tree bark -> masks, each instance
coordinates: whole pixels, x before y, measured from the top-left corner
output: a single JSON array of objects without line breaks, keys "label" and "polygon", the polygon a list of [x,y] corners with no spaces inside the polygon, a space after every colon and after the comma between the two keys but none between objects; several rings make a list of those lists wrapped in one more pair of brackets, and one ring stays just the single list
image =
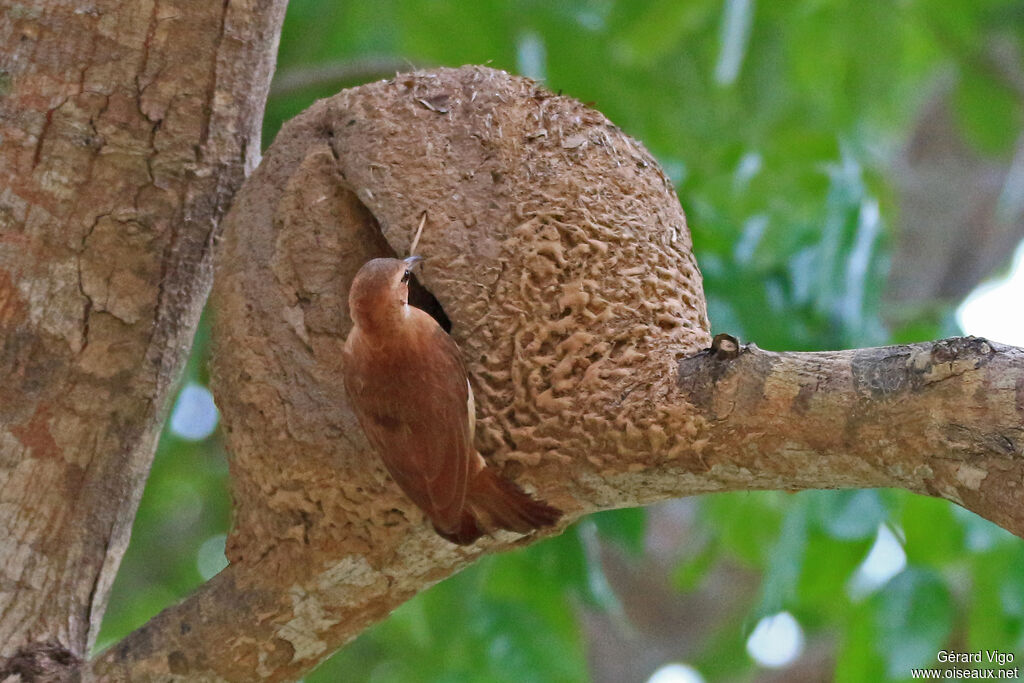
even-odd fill
[{"label": "tree bark", "polygon": [[8,2],[0,4],[0,277],[0,676],[55,677],[86,653],[98,630],[108,593],[125,547],[173,385],[182,368],[212,278],[212,251],[219,221],[241,181],[259,160],[259,130],[286,1],[117,0]]}]

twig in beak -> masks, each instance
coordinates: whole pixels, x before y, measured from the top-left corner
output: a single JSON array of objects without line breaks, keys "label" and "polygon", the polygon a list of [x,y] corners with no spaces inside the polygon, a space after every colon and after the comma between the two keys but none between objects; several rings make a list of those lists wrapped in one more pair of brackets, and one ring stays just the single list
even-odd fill
[{"label": "twig in beak", "polygon": [[414,237],[409,252],[410,256],[415,255],[416,251],[425,223],[427,215],[427,211],[423,211],[422,217]]}]

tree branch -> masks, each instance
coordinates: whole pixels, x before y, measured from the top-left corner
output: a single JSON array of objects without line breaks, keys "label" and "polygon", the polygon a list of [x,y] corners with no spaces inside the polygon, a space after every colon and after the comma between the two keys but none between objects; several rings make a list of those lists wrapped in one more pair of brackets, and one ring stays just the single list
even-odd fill
[{"label": "tree branch", "polygon": [[680,362],[681,398],[695,406],[706,423],[707,444],[699,451],[709,477],[726,489],[777,489],[897,487],[954,501],[1024,538],[1024,350],[972,337],[909,345],[819,353],[771,353],[750,346],[734,360],[717,361],[707,353]]},{"label": "tree branch", "polygon": [[[697,428],[689,437],[693,447],[683,454],[647,453],[648,467],[625,463],[600,472],[575,461],[553,467],[543,495],[571,493],[576,517],[598,509],[640,505],[675,497],[730,490],[897,487],[950,499],[1024,536],[1024,457],[1024,350],[973,338],[957,338],[937,342],[826,353],[773,353],[746,346],[736,359],[720,359],[708,350],[680,361],[675,391],[658,410],[665,416],[664,430]],[[522,544],[509,535],[463,550],[438,539],[423,523],[403,524],[400,537],[391,542],[387,562],[373,567],[364,552],[333,559],[306,580],[278,584],[275,558],[270,556],[252,566],[234,564],[182,605],[170,608],[101,658],[99,671],[105,675],[175,674],[233,680],[293,680],[418,592],[461,569],[484,553],[508,550]],[[681,405],[702,416],[698,423],[672,420]]]},{"label": "tree branch", "polygon": [[236,525],[228,542],[229,567],[185,602],[166,611],[93,662],[91,674],[115,680],[177,676],[191,680],[285,680],[297,677],[413,595],[486,554],[536,541],[504,533],[464,549],[441,540],[386,475],[352,419],[340,377],[340,349],[348,329],[346,290],[360,264],[374,256],[405,252],[424,209],[429,213],[420,248],[428,256],[422,282],[452,324],[478,397],[477,446],[510,476],[567,512],[566,524],[589,512],[714,491],[893,486],[953,499],[1020,534],[1024,392],[1024,351],[973,339],[830,353],[771,353],[718,340],[710,352],[703,296],[686,225],[671,185],[645,150],[591,109],[495,70],[469,67],[403,75],[325,99],[287,125],[238,196],[227,220],[215,287],[215,386],[232,455]]},{"label": "tree branch", "polygon": [[395,74],[400,71],[418,67],[408,60],[400,57],[383,55],[318,64],[303,68],[296,68],[276,73],[272,82],[270,92],[270,97],[283,97],[311,88],[338,87],[345,84],[360,83]]}]

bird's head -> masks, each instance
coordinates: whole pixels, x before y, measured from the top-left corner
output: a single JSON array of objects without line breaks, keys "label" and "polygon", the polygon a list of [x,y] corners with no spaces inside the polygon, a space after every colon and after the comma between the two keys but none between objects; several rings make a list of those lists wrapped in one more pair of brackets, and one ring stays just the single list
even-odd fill
[{"label": "bird's head", "polygon": [[411,256],[405,259],[387,258],[378,258],[371,260],[362,266],[355,276],[349,292],[349,306],[351,318],[356,325],[367,330],[383,327],[392,322],[396,322],[404,316],[408,302],[408,284],[414,267],[424,259],[420,256]]}]

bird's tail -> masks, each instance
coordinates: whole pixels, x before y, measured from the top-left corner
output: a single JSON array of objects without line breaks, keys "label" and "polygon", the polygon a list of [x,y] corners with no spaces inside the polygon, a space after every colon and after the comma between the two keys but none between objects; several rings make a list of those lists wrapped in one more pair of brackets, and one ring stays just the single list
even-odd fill
[{"label": "bird's tail", "polygon": [[527,533],[540,528],[551,526],[557,522],[562,515],[561,511],[543,502],[533,498],[514,483],[504,478],[494,468],[484,467],[475,474],[467,490],[467,506],[482,525],[489,528],[500,528],[520,533]]},{"label": "bird's tail", "polygon": [[434,528],[438,534],[451,542],[462,545],[471,544],[481,536],[497,528],[525,534],[540,528],[552,526],[560,519],[562,512],[554,507],[533,498],[514,483],[504,478],[494,468],[484,467],[472,476],[467,489],[465,508],[458,528],[451,531],[442,530],[435,523]]},{"label": "bird's tail", "polygon": [[434,528],[437,534],[449,541],[456,544],[463,545],[467,545],[472,543],[486,532],[479,527],[476,519],[470,511],[467,509],[462,512],[459,528],[452,531],[445,531],[435,523]]}]

